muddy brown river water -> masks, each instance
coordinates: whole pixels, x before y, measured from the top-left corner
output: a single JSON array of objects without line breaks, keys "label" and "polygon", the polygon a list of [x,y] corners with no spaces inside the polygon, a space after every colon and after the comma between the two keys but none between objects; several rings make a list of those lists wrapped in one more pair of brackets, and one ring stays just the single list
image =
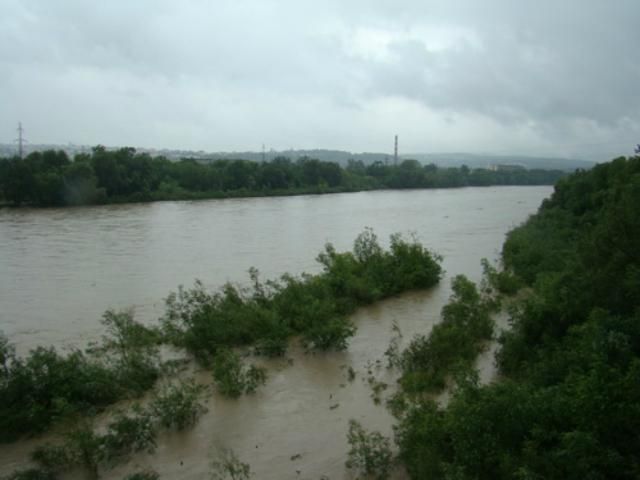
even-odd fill
[{"label": "muddy brown river water", "polygon": [[[248,268],[257,267],[265,280],[284,273],[319,272],[315,257],[329,241],[340,251],[350,249],[356,236],[367,226],[372,227],[386,246],[389,234],[413,232],[423,244],[442,255],[446,274],[439,286],[427,292],[412,292],[360,310],[352,318],[358,329],[346,352],[310,356],[293,347],[286,361],[267,361],[268,382],[257,394],[232,401],[215,395],[208,399],[208,411],[192,431],[160,435],[155,454],[135,456],[129,463],[104,472],[104,479],[118,479],[138,467],[154,467],[163,478],[208,479],[209,461],[219,447],[232,448],[241,460],[250,464],[254,479],[352,479],[344,464],[348,449],[346,435],[349,419],[354,418],[366,426],[390,435],[392,419],[383,406],[375,404],[367,380],[368,372],[391,386],[382,396],[383,404],[395,381],[394,373],[378,365],[393,335],[391,328],[394,321],[400,328],[405,345],[415,333],[429,333],[450,293],[450,278],[461,273],[477,281],[481,274],[480,258],[496,259],[507,231],[526,219],[552,191],[552,187],[490,187],[438,190],[386,191],[331,195],[178,202],[44,210],[0,210],[0,327],[22,353],[40,344],[81,347],[100,335],[99,317],[108,308],[134,307],[137,318],[151,323],[163,313],[163,298],[180,284],[190,286],[196,277],[213,289],[228,281],[248,283]],[[6,473],[26,463],[30,449],[44,439],[0,446],[0,473]],[[479,360],[481,377],[487,382],[493,375],[493,358],[490,351]],[[356,370],[356,379],[350,383],[347,377],[348,366]],[[210,373],[200,371],[198,378],[208,382]]]}]

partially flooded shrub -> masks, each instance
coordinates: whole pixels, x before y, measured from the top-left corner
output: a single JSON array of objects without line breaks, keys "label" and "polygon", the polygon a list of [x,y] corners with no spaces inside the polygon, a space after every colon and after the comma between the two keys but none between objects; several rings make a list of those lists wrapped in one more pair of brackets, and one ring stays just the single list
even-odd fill
[{"label": "partially flooded shrub", "polygon": [[245,393],[250,394],[255,392],[259,386],[265,385],[266,381],[266,372],[265,368],[257,367],[254,365],[250,365],[245,374]]},{"label": "partially flooded shrub", "polygon": [[355,332],[355,328],[351,322],[345,318],[333,318],[323,323],[319,323],[310,328],[304,335],[305,346],[309,349],[322,350],[324,351],[331,350],[341,351],[346,349],[348,345],[348,340]]},{"label": "partially flooded shrub", "polygon": [[430,252],[414,239],[407,241],[397,234],[391,237],[389,251],[383,250],[371,228],[366,230],[355,239],[353,252],[338,253],[330,243],[316,258],[323,267],[323,272],[318,275],[303,274],[298,277],[286,274],[278,280],[260,283],[256,269],[250,271],[253,287],[242,288],[227,283],[217,292],[209,294],[199,280],[192,289],[180,288],[166,299],[166,313],[162,321],[165,338],[178,345],[185,347],[204,363],[208,363],[221,349],[255,344],[255,352],[275,357],[285,353],[287,340],[291,335],[302,335],[307,347],[316,350],[341,350],[346,348],[348,339],[354,334],[355,329],[346,316],[358,307],[407,290],[432,287],[439,281],[441,274],[440,257]]},{"label": "partially flooded shrub", "polygon": [[[156,395],[147,409],[135,405],[129,412],[117,412],[103,431],[96,430],[91,422],[83,420],[72,430],[65,434],[61,443],[43,445],[35,449],[31,458],[43,467],[44,472],[63,472],[78,467],[83,468],[91,478],[98,478],[99,469],[105,467],[109,468],[129,458],[131,454],[138,452],[152,453],[156,446],[156,435],[158,425],[168,428],[183,429],[194,424],[198,416],[206,410],[200,401],[204,388],[191,380],[174,385],[168,385]],[[135,475],[151,475],[153,472],[142,472]],[[158,478],[145,476],[133,478]]]},{"label": "partially flooded shrub", "polygon": [[16,357],[12,347],[4,337],[0,335],[0,441],[11,441],[24,434],[35,433],[46,430],[53,422],[73,414],[98,411],[123,398],[138,395],[152,387],[159,375],[156,344],[157,336],[153,331],[134,321],[131,311],[117,313],[107,310],[102,321],[108,332],[100,345],[95,345],[86,352],[77,350],[65,355],[59,353],[53,348],[37,347],[24,358]]},{"label": "partially flooded shrub", "polygon": [[11,344],[6,336],[3,331],[0,331],[0,382],[4,382],[8,378],[9,374],[9,368],[11,364],[15,359],[15,347]]},{"label": "partially flooded shrub", "polygon": [[401,356],[402,375],[400,382],[405,392],[411,394],[429,391],[433,392],[441,390],[456,371],[469,370],[493,334],[494,324],[490,314],[493,307],[493,302],[482,297],[473,282],[460,275],[452,280],[453,293],[448,304],[442,308],[442,321],[434,326],[429,336],[419,335],[414,338]]},{"label": "partially flooded shrub", "polygon": [[268,338],[260,339],[256,344],[254,350],[257,355],[262,355],[268,357],[280,357],[284,356],[287,350],[288,345],[288,341],[286,337],[270,337]]},{"label": "partially flooded shrub", "polygon": [[372,374],[366,379],[371,389],[371,399],[373,400],[374,404],[379,405],[382,401],[382,394],[387,390],[388,386],[386,383],[378,380]]},{"label": "partially flooded shrub", "polygon": [[105,457],[103,437],[96,433],[88,422],[81,422],[75,429],[67,433],[64,437],[64,443],[56,445],[49,444],[38,447],[32,454],[32,459],[49,471],[62,472],[78,467],[84,468],[90,479],[98,479],[99,466]]},{"label": "partially flooded shrub", "polygon": [[115,372],[100,362],[90,358],[80,351],[74,351],[67,355],[61,355],[53,348],[38,347],[30,352],[26,358],[9,357],[3,368],[5,372],[0,383],[0,441],[9,441],[14,440],[21,435],[43,431],[56,420],[71,413],[83,411],[93,407],[100,408],[116,401],[121,394]]},{"label": "partially flooded shrub", "polygon": [[488,262],[487,258],[482,258],[481,263],[483,270],[483,279],[486,283],[488,288],[494,289],[501,294],[509,295],[513,295],[525,285],[521,279],[511,272],[507,270],[499,270]]},{"label": "partially flooded shrub", "polygon": [[66,445],[56,445],[46,444],[38,447],[30,454],[33,461],[41,465],[46,471],[57,472],[68,470],[76,464],[75,459],[69,450]]},{"label": "partially flooded shrub", "polygon": [[155,450],[156,444],[155,440],[156,434],[156,429],[153,418],[149,412],[144,410],[139,407],[134,407],[132,414],[126,414],[121,412],[116,415],[113,421],[109,423],[107,431],[102,438],[105,458],[108,462],[113,462],[118,459],[128,457],[131,453],[136,452],[145,451],[151,453]]},{"label": "partially flooded shrub", "polygon": [[101,322],[106,329],[107,335],[102,336],[102,343],[101,348],[105,350],[118,352],[121,357],[125,358],[134,353],[145,353],[151,355],[156,353],[157,347],[160,340],[160,334],[156,329],[148,327],[134,320],[134,316],[132,308],[120,311],[108,310],[103,314]]},{"label": "partially flooded shrub", "polygon": [[390,445],[390,440],[377,431],[367,432],[360,423],[352,419],[349,422],[349,428],[347,437],[350,448],[346,464],[347,468],[352,469],[364,475],[372,477],[378,480],[383,480],[388,478],[393,462],[393,456]]},{"label": "partially flooded shrub", "polygon": [[5,477],[0,477],[4,480],[57,480],[57,476],[52,472],[43,469],[35,468],[28,468],[30,469],[16,471],[12,473]]},{"label": "partially flooded shrub", "polygon": [[119,311],[107,310],[104,314],[101,322],[106,329],[107,335],[102,336],[102,344],[94,348],[94,352],[102,355],[105,360],[112,364],[117,373],[120,387],[135,394],[140,394],[151,388],[160,375],[158,352],[158,344],[160,340],[160,334],[156,329],[150,328],[134,320],[132,309]]},{"label": "partially flooded shrub", "polygon": [[250,465],[241,461],[232,449],[218,449],[216,456],[211,462],[210,476],[211,480],[248,480],[251,476]]},{"label": "partially flooded shrub", "polygon": [[237,397],[243,394],[249,394],[255,392],[257,388],[266,382],[266,373],[264,369],[253,365],[246,368],[237,354],[229,349],[220,349],[213,360],[213,373],[214,381],[219,392],[226,396]]},{"label": "partially flooded shrub", "polygon": [[170,428],[181,430],[194,425],[197,419],[206,409],[201,402],[205,386],[196,383],[192,380],[174,384],[169,384],[164,386],[158,394],[156,394],[150,405],[150,410],[161,425],[166,428]]},{"label": "partially flooded shrub", "polygon": [[400,346],[403,336],[399,326],[394,319],[391,330],[393,334],[392,338],[390,341],[389,345],[385,351],[384,354],[387,359],[387,368],[397,368],[401,367],[401,355]]},{"label": "partially flooded shrub", "polygon": [[156,471],[152,470],[146,470],[137,472],[127,475],[123,480],[157,480],[161,477]]}]

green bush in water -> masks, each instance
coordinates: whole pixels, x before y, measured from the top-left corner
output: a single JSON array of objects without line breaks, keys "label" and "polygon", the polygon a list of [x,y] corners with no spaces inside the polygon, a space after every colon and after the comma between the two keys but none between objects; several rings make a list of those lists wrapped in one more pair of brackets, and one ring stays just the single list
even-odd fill
[{"label": "green bush in water", "polygon": [[368,478],[374,478],[377,480],[384,480],[388,478],[391,469],[393,465],[393,457],[390,445],[390,440],[376,431],[368,432],[363,428],[361,424],[354,420],[350,420],[347,437],[350,448],[346,464],[347,468],[352,469],[364,475]]},{"label": "green bush in water", "polygon": [[161,425],[166,428],[173,428],[180,430],[193,426],[200,415],[207,410],[201,402],[205,387],[191,380],[174,384],[165,385],[152,401],[150,407],[151,412]]},{"label": "green bush in water", "polygon": [[229,349],[219,349],[213,360],[213,373],[214,381],[219,392],[226,396],[233,397],[237,397],[243,394],[247,394],[254,393],[259,386],[263,385],[266,381],[266,371],[251,364],[247,369],[242,363],[241,359],[236,353]]},{"label": "green bush in water", "polygon": [[372,229],[367,229],[355,239],[353,252],[339,253],[329,243],[316,259],[323,267],[323,272],[317,275],[304,274],[299,277],[285,274],[277,281],[259,282],[257,270],[250,270],[253,287],[244,289],[227,283],[217,292],[209,294],[198,280],[192,289],[180,288],[166,300],[167,311],[163,319],[163,333],[168,340],[191,351],[203,362],[208,364],[218,349],[256,344],[256,351],[272,355],[284,355],[287,339],[293,335],[301,335],[308,348],[322,350],[344,350],[355,329],[346,317],[358,307],[412,289],[428,288],[437,284],[441,276],[440,257],[430,252],[414,239],[407,241],[397,234],[391,236],[389,251],[384,251]]},{"label": "green bush in water", "polygon": [[461,369],[471,368],[477,356],[483,349],[487,341],[492,339],[494,324],[490,314],[494,302],[482,298],[473,282],[469,281],[466,277],[459,275],[452,280],[453,293],[448,304],[442,308],[442,321],[434,326],[429,336],[419,335],[415,337],[405,351],[401,354],[400,363],[402,371],[400,382],[405,392],[413,394],[438,391],[445,387],[447,379],[455,372]]}]

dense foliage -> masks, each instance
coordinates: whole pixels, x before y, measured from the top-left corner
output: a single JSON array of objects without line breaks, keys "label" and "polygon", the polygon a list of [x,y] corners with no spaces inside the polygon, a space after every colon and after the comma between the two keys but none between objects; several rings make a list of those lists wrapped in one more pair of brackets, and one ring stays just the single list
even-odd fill
[{"label": "dense foliage", "polygon": [[446,408],[426,399],[417,400],[403,415],[396,433],[402,457],[412,478],[489,479],[605,479],[634,479],[640,477],[640,287],[640,252],[637,247],[640,236],[640,157],[617,159],[587,172],[579,172],[558,182],[552,197],[543,203],[538,213],[509,234],[503,250],[504,264],[530,287],[528,294],[516,302],[510,330],[502,336],[498,359],[503,380],[481,387],[472,378],[461,382]]},{"label": "dense foliage", "polygon": [[98,145],[89,154],[77,154],[72,161],[64,151],[33,152],[24,158],[0,158],[0,200],[16,205],[60,206],[114,202],[209,198],[235,196],[273,195],[351,191],[392,188],[425,188],[500,185],[530,185],[551,184],[563,175],[561,171],[530,170],[518,169],[493,171],[488,169],[450,168],[439,168],[434,165],[423,166],[415,160],[406,160],[396,166],[378,162],[366,166],[360,161],[351,161],[345,169],[336,163],[304,157],[294,161],[281,156],[265,163],[234,159],[203,162],[189,159],[173,162],[163,157],[153,157],[145,153],[138,153],[132,148],[123,148],[113,152]]},{"label": "dense foliage", "polygon": [[348,339],[355,331],[347,316],[359,306],[373,302],[407,290],[432,287],[439,281],[441,273],[438,256],[431,253],[415,240],[409,241],[395,234],[391,238],[389,251],[383,250],[372,230],[365,230],[355,241],[353,252],[337,253],[329,243],[317,259],[323,266],[323,274],[297,277],[285,275],[278,281],[260,282],[256,271],[252,269],[253,288],[244,290],[227,283],[219,292],[208,293],[200,282],[191,290],[181,289],[167,298],[167,313],[164,319],[164,330],[168,338],[192,352],[201,360],[207,362],[221,349],[236,346],[255,344],[259,353],[280,354],[285,351],[287,339],[293,335],[300,335],[308,348],[322,350],[346,348]]}]

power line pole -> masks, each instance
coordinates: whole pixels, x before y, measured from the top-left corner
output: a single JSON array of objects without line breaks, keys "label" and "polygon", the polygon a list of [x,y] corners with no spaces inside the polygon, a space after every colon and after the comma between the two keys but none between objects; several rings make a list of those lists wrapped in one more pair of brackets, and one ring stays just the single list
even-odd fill
[{"label": "power line pole", "polygon": [[262,147],[262,163],[266,162],[265,161],[265,145],[263,142]]},{"label": "power line pole", "polygon": [[23,128],[21,122],[19,122],[17,130],[18,132],[18,140],[17,138],[18,146],[18,154],[20,159],[24,158],[23,157],[23,145],[24,141],[23,134],[24,129]]},{"label": "power line pole", "polygon": [[394,154],[394,166],[397,166],[398,160],[398,136],[396,133],[395,137]]}]

